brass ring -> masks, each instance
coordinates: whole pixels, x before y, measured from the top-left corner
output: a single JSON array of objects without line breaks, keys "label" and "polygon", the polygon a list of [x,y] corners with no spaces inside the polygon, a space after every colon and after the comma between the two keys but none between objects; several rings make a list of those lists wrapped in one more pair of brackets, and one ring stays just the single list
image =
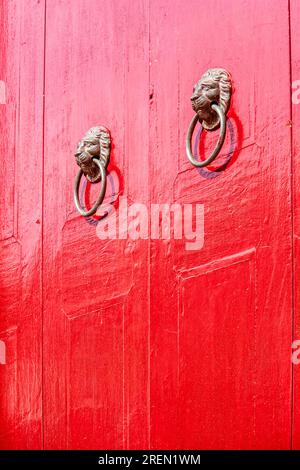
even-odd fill
[{"label": "brass ring", "polygon": [[81,207],[79,200],[79,189],[80,183],[83,173],[82,169],[80,169],[76,176],[74,183],[74,202],[77,209],[80,214],[86,217],[93,215],[97,210],[103,201],[105,195],[106,189],[106,172],[104,167],[98,158],[93,158],[94,163],[99,167],[101,178],[101,188],[100,193],[95,203],[90,210],[86,211]]},{"label": "brass ring", "polygon": [[208,165],[216,158],[220,151],[223,145],[225,139],[226,133],[226,118],[224,113],[222,109],[216,104],[212,104],[212,108],[218,115],[220,122],[220,133],[218,141],[213,151],[209,157],[205,161],[200,161],[196,160],[192,153],[191,145],[192,137],[195,127],[199,119],[197,113],[193,118],[190,124],[187,135],[186,140],[186,150],[187,156],[189,160],[194,166],[199,167],[204,167]]}]

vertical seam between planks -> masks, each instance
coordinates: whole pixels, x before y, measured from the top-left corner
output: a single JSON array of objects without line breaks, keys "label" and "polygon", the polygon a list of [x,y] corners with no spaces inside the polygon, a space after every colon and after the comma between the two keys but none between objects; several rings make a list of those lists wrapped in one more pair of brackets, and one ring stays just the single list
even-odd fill
[{"label": "vertical seam between planks", "polygon": [[44,418],[45,418],[44,413],[44,215],[45,207],[44,203],[45,183],[45,115],[45,92],[46,70],[46,14],[47,0],[44,0],[44,19],[43,58],[43,88],[42,111],[42,120],[43,118],[42,126],[42,213],[41,248],[41,283],[42,293],[41,324],[41,346],[42,356],[41,360],[42,372],[41,371],[42,377],[42,448],[45,449]]}]

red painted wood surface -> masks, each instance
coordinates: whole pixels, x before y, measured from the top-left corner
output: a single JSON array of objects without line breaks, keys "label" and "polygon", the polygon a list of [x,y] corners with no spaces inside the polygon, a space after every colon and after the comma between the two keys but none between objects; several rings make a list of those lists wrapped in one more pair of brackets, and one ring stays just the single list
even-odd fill
[{"label": "red painted wood surface", "polygon": [[[300,329],[300,190],[300,169],[299,165],[300,145],[300,137],[299,133],[300,119],[300,31],[298,23],[298,19],[300,14],[300,4],[297,0],[292,0],[290,7],[291,37],[291,71],[292,93],[291,114],[292,160],[292,167],[293,203],[293,218],[294,222],[293,227],[294,261],[294,312],[293,335],[293,340],[298,341],[296,349],[292,350],[297,353],[296,358],[298,361],[300,357],[299,351]],[[293,448],[300,450],[300,363],[293,365]]]},{"label": "red painted wood surface", "polygon": [[[259,1],[259,7],[253,2],[210,2],[201,9],[198,2],[151,2],[150,17],[157,19],[150,23],[151,59],[151,85],[154,89],[154,103],[151,109],[150,121],[151,197],[163,201],[171,199],[185,203],[200,202],[205,205],[205,243],[201,251],[187,252],[180,243],[152,242],[151,312],[151,447],[214,448],[289,448],[291,436],[291,270],[290,104],[288,1]],[[191,84],[195,83],[202,71],[216,64],[221,65],[232,73],[235,88],[229,115],[235,130],[236,151],[229,166],[215,178],[210,178],[209,171],[198,172],[186,162],[184,140],[191,113],[189,100]],[[215,141],[215,135],[208,142]]]},{"label": "red painted wood surface", "polygon": [[1,1],[0,14],[1,27],[0,40],[0,78],[1,82],[0,111],[0,153],[1,157],[0,186],[1,219],[0,230],[0,340],[4,342],[6,351],[6,364],[0,366],[0,447],[36,449],[42,447],[42,386],[41,382],[42,348],[42,208],[43,124],[43,47],[35,47],[43,41],[44,29],[44,7],[42,1],[39,5],[35,0],[24,1]]},{"label": "red painted wood surface", "polygon": [[[6,104],[0,104],[1,151],[0,338],[7,346],[7,365],[1,365],[0,415],[1,419],[0,448],[86,449],[91,448],[184,448],[285,449],[300,446],[299,370],[291,362],[291,340],[299,338],[298,277],[298,180],[297,159],[300,144],[295,130],[291,133],[290,120],[296,127],[299,109],[291,104],[291,79],[299,79],[298,1],[237,1],[126,1],[66,0],[36,1],[15,0],[1,2],[0,73],[6,88]],[[73,181],[77,170],[73,155],[77,142],[92,125],[105,124],[113,136],[113,153],[109,167],[112,179],[118,175],[118,196],[127,196],[129,203],[204,204],[205,245],[197,251],[186,251],[185,240],[99,240],[94,226],[76,213],[72,198]],[[187,162],[184,145],[187,128],[193,114],[189,99],[193,85],[208,67],[222,66],[232,73],[234,90],[224,151],[211,168],[199,171]],[[200,151],[209,152],[216,139],[216,133],[205,137]],[[215,169],[231,155],[231,159],[223,172]]]},{"label": "red painted wood surface", "polygon": [[[71,1],[53,1],[47,11],[45,98],[45,161],[44,258],[48,260],[44,265],[44,356],[46,373],[44,377],[45,448],[130,448],[148,446],[148,330],[149,326],[148,273],[149,257],[147,239],[134,243],[130,240],[99,240],[94,226],[89,224],[76,212],[72,198],[73,182],[77,169],[72,156],[77,142],[92,125],[101,124],[108,126],[113,137],[113,154],[110,168],[119,168],[121,183],[126,184],[126,194],[130,200],[147,202],[148,194],[148,37],[148,11],[146,3],[136,3],[134,10],[129,2],[75,2]],[[86,31],[81,33],[83,24],[88,24]]]}]

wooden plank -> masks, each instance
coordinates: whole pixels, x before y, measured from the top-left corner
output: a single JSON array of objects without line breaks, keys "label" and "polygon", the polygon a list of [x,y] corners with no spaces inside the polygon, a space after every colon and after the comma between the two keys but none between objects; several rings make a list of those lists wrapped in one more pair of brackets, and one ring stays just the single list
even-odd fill
[{"label": "wooden plank", "polygon": [[291,352],[294,354],[293,375],[293,435],[292,444],[294,449],[300,449],[300,365],[299,361],[300,357],[299,350],[300,330],[300,237],[300,168],[299,164],[300,158],[300,138],[298,129],[300,124],[300,32],[299,27],[300,3],[294,0],[291,0],[290,5],[291,49],[291,114],[292,160],[292,168],[293,198],[292,202],[293,206],[293,232],[294,254],[294,316],[293,335],[294,347]]},{"label": "wooden plank", "polygon": [[[106,203],[112,197],[111,177],[120,195],[134,201],[147,203],[148,199],[148,10],[146,1],[135,2],[133,7],[128,1],[55,1],[47,8],[46,73],[45,84],[45,208],[44,256],[47,261],[44,266],[44,294],[45,316],[44,339],[45,375],[45,445],[46,449],[69,448],[144,448],[148,446],[149,427],[148,366],[148,240],[99,239],[96,230],[100,228],[95,217],[87,221],[76,212],[73,202],[73,181],[78,170],[74,156],[76,145],[90,127],[101,124],[110,128],[113,141],[113,152],[109,168],[110,173]],[[92,198],[99,189],[98,185],[93,189]]]},{"label": "wooden plank", "polygon": [[[204,204],[204,246],[201,250],[187,251],[183,240],[151,241],[151,448],[251,448],[286,449],[290,447],[291,431],[291,367],[290,354],[292,317],[291,308],[292,267],[291,262],[290,120],[289,41],[288,2],[284,0],[273,2],[266,0],[256,3],[251,1],[229,2],[224,0],[204,3],[176,1],[152,1],[150,7],[150,37],[151,63],[150,84],[153,94],[150,117],[150,162],[151,199],[161,203]],[[188,125],[193,114],[190,101],[193,86],[208,67],[225,67],[233,76],[234,92],[229,117],[233,134],[232,143],[229,131],[223,157],[209,169],[198,171],[187,162],[184,145]],[[248,250],[254,251],[255,256],[251,264],[232,265],[233,261]],[[213,170],[229,153],[231,142],[235,149],[230,163],[225,170],[217,173]],[[208,153],[217,140],[215,134],[206,137],[202,150]],[[222,268],[211,272],[211,262],[217,265],[224,259],[229,261]],[[190,280],[181,282],[181,272],[187,272]],[[195,278],[194,268],[206,274]]]},{"label": "wooden plank", "polygon": [[43,71],[44,49],[44,1],[26,0],[1,1],[0,66],[0,127],[1,131],[0,150],[1,157],[0,190],[1,211],[0,266],[0,300],[1,304],[0,327],[0,340],[6,344],[6,363],[1,366],[0,411],[1,428],[0,433],[0,448],[5,449],[40,449],[42,445],[42,289],[41,281],[42,271],[42,194],[43,172]]}]

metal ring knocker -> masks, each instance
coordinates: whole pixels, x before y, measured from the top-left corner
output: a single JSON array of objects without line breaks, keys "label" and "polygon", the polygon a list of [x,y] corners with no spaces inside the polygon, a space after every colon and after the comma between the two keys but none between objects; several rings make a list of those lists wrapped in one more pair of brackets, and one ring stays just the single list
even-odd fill
[{"label": "metal ring knocker", "polygon": [[101,162],[97,158],[93,158],[93,162],[96,164],[99,169],[101,176],[101,189],[98,197],[95,203],[90,210],[86,211],[81,207],[79,199],[79,189],[81,178],[84,173],[82,169],[80,169],[76,176],[74,184],[74,201],[76,208],[80,214],[86,217],[93,215],[97,210],[103,201],[105,195],[106,189],[106,171]]},{"label": "metal ring knocker", "polygon": [[[76,208],[80,214],[86,217],[93,215],[101,204],[105,196],[106,188],[106,168],[109,161],[111,146],[111,139],[109,130],[103,126],[98,126],[90,129],[79,143],[75,155],[76,161],[80,168],[74,182],[74,201]],[[94,205],[87,211],[81,207],[79,196],[79,190],[81,179],[84,174],[88,182],[95,183],[101,181],[101,189],[98,197]]]},{"label": "metal ring knocker", "polygon": [[[186,138],[186,153],[189,160],[195,167],[205,167],[215,160],[223,145],[226,134],[226,114],[230,105],[231,91],[231,78],[229,74],[225,69],[218,68],[208,69],[195,86],[191,98],[193,110],[197,113],[193,118],[189,126]],[[200,121],[203,128],[208,131],[212,131],[220,127],[220,133],[218,141],[214,149],[208,158],[203,161],[196,160],[192,152],[192,138],[194,130],[198,121]]]}]

